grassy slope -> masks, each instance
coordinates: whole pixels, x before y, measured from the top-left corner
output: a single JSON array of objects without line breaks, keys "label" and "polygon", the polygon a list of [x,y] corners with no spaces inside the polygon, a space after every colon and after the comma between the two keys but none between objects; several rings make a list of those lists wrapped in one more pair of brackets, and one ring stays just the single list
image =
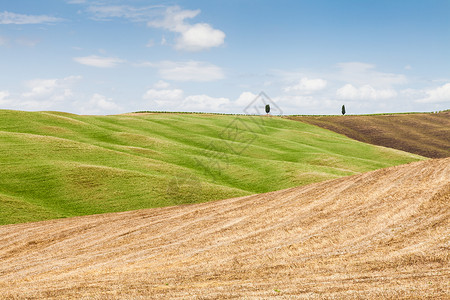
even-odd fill
[{"label": "grassy slope", "polygon": [[441,158],[450,156],[450,110],[436,114],[432,113],[397,114],[385,115],[375,115],[321,116],[289,116],[290,119],[308,123],[328,129],[360,141],[373,144],[397,149],[413,153],[432,158]]},{"label": "grassy slope", "polygon": [[428,160],[314,184],[269,193],[205,203],[30,223],[0,226],[0,299],[303,299],[450,299],[450,255],[450,158],[437,160]]},{"label": "grassy slope", "polygon": [[332,132],[310,125],[279,118],[182,114],[165,114],[98,116],[83,116],[54,112],[25,112],[0,110],[0,224],[34,221],[54,218],[138,209],[207,201],[270,191],[321,181],[422,159],[418,156],[394,150],[361,143]]}]

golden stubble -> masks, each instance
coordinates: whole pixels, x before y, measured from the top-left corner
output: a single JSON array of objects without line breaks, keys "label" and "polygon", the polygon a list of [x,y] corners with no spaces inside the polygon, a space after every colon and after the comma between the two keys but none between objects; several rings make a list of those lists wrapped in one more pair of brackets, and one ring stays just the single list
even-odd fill
[{"label": "golden stubble", "polygon": [[112,299],[116,298],[153,299],[210,299],[233,298],[253,299],[332,298],[431,298],[444,299],[450,296],[449,282],[450,278],[449,256],[450,244],[450,158],[419,162],[276,192],[199,204],[116,213],[4,226],[0,226],[0,298],[22,299],[57,298]]}]

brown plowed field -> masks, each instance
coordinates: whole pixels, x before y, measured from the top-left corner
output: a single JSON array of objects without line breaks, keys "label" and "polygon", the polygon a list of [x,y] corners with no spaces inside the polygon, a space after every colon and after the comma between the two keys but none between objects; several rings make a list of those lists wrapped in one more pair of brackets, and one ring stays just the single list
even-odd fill
[{"label": "brown plowed field", "polygon": [[209,299],[232,298],[256,299],[329,298],[425,298],[448,299],[450,295],[450,158],[423,161],[301,187],[257,195],[200,204],[80,217],[23,224],[0,226],[0,298],[131,299]]},{"label": "brown plowed field", "polygon": [[397,149],[431,158],[439,158],[450,157],[450,111],[436,113],[410,114],[374,115],[358,115],[336,116],[288,116],[287,118],[315,125],[347,136],[353,139],[372,144]]}]

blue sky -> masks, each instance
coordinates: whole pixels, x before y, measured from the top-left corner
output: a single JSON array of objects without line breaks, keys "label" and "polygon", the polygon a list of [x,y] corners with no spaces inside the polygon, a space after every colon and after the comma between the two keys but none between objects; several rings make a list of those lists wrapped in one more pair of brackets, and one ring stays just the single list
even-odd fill
[{"label": "blue sky", "polygon": [[351,0],[270,1],[258,0],[173,1],[115,0],[0,0],[0,108],[24,110],[55,110],[81,114],[110,114],[144,110],[190,111],[241,113],[261,91],[265,92],[285,114],[339,114],[343,103],[350,114],[387,112],[436,111],[450,108],[450,0],[391,0],[387,1]]}]

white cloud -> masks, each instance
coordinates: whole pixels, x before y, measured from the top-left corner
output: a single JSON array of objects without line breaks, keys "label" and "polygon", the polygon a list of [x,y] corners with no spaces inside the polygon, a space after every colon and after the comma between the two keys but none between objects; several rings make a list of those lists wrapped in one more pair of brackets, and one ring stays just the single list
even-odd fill
[{"label": "white cloud", "polygon": [[196,24],[191,27],[187,30],[183,32],[181,36],[177,39],[176,48],[180,50],[194,51],[198,51],[215,47],[222,45],[224,42],[225,35],[222,31],[218,30],[212,28],[209,24],[202,23],[200,24]]},{"label": "white cloud", "polygon": [[407,77],[403,74],[383,72],[376,70],[376,65],[360,62],[337,63],[333,69],[320,72],[310,72],[274,70],[273,72],[285,82],[289,83],[296,82],[300,79],[299,88],[306,87],[308,84],[301,84],[301,79],[306,77],[309,81],[312,78],[320,78],[326,81],[326,86],[331,88],[333,85],[341,83],[350,83],[356,86],[370,85],[371,86],[378,89],[386,89],[391,88],[396,85],[401,85],[409,83]]},{"label": "white cloud", "polygon": [[102,68],[111,68],[116,66],[121,63],[124,63],[125,61],[121,59],[113,57],[102,57],[94,55],[90,55],[92,56],[81,57],[77,57],[73,58],[73,60],[81,64],[91,66]]},{"label": "white cloud", "polygon": [[0,12],[0,24],[15,24],[19,25],[32,24],[40,24],[60,22],[64,19],[49,16],[45,15],[32,15],[18,14],[6,11],[3,12]]},{"label": "white cloud", "polygon": [[87,12],[93,15],[93,20],[103,21],[107,21],[113,18],[123,18],[128,19],[134,22],[146,22],[150,19],[156,17],[161,12],[157,9],[163,7],[160,5],[141,7],[136,7],[125,5],[92,5],[87,8]]},{"label": "white cloud", "polygon": [[409,88],[401,90],[400,90],[399,94],[401,95],[399,96],[405,99],[418,99],[426,97],[426,93],[425,91],[421,89],[416,89]]},{"label": "white cloud", "polygon": [[62,101],[72,97],[73,95],[72,86],[83,77],[80,76],[71,76],[61,79],[37,79],[31,80],[26,82],[26,86],[29,88],[29,92],[22,93],[21,97],[24,99],[31,99],[35,100],[44,99],[50,101]]},{"label": "white cloud", "polygon": [[162,80],[158,80],[160,81],[156,82],[153,86],[158,89],[167,89],[170,85],[169,83]]},{"label": "white cloud", "polygon": [[404,84],[407,83],[406,75],[401,74],[387,73],[383,72],[379,72],[375,70],[375,65],[365,63],[357,62],[348,62],[346,63],[341,63],[337,64],[339,71],[333,76],[336,81],[350,82],[357,85],[369,85],[378,88],[388,88],[394,85]]},{"label": "white cloud", "polygon": [[183,110],[190,111],[198,111],[205,112],[203,111],[218,112],[224,112],[230,101],[228,98],[222,98],[224,97],[217,98],[206,95],[202,95],[193,95],[186,97],[181,106]]},{"label": "white cloud", "polygon": [[397,96],[397,92],[392,89],[376,89],[369,85],[364,85],[358,88],[350,84],[347,84],[337,90],[336,95],[338,99],[351,100],[370,100],[389,99],[393,98]]},{"label": "white cloud", "polygon": [[240,96],[234,101],[235,105],[240,106],[246,106],[253,102],[257,96],[257,94],[253,94],[252,92],[244,92],[240,94]]},{"label": "white cloud", "polygon": [[119,113],[123,111],[123,109],[121,106],[114,102],[112,98],[108,98],[103,95],[98,93],[94,93],[88,101],[75,101],[73,104],[76,106],[79,113],[84,114],[102,114],[100,115],[115,113]]},{"label": "white cloud", "polygon": [[339,68],[345,73],[347,72],[358,73],[362,73],[366,72],[375,68],[376,66],[372,64],[360,62],[344,62],[342,63],[338,63],[337,66]]},{"label": "white cloud", "polygon": [[109,98],[97,93],[93,94],[90,98],[86,99],[83,95],[74,91],[75,84],[81,80],[82,76],[68,76],[68,77],[57,79],[35,79],[24,82],[28,91],[10,96],[9,92],[5,91],[0,91],[0,104],[9,108],[27,110],[67,110],[68,107],[72,107],[73,111],[85,114],[97,114],[114,113],[122,111],[122,107]]},{"label": "white cloud", "polygon": [[23,97],[27,98],[31,98],[42,97],[47,96],[53,93],[57,86],[57,83],[58,79],[35,79],[27,82],[26,84],[30,91],[22,94]]},{"label": "white cloud", "polygon": [[160,76],[165,80],[184,81],[204,82],[213,81],[219,80],[225,77],[223,72],[221,68],[215,65],[206,62],[194,61],[180,62],[164,61],[156,64],[148,63],[146,64],[158,68]]},{"label": "white cloud", "polygon": [[[133,22],[147,22],[149,27],[162,28],[178,34],[176,38],[175,48],[179,50],[194,51],[204,50],[223,45],[226,34],[222,31],[214,28],[209,24],[203,23],[188,24],[185,20],[195,18],[200,12],[200,10],[183,10],[177,6],[168,7],[163,11],[164,5],[157,5],[142,7],[135,7],[127,5],[104,5],[99,2],[94,5],[90,5],[86,11],[91,14],[94,20],[107,21],[113,18],[122,18],[130,20]],[[166,44],[166,40],[164,36],[161,41],[161,44]],[[82,3],[76,0],[73,0],[68,3]],[[161,15],[162,19],[157,20]],[[154,45],[153,41],[150,45]]]},{"label": "white cloud", "polygon": [[149,89],[143,96],[143,100],[148,100],[156,102],[159,106],[163,106],[168,105],[173,107],[177,107],[183,99],[183,91],[180,89]]},{"label": "white cloud", "polygon": [[446,102],[450,103],[450,83],[447,83],[443,85],[434,89],[427,90],[425,91],[426,95],[426,97],[418,100],[415,102],[422,103],[439,103]]},{"label": "white cloud", "polygon": [[0,105],[8,104],[12,101],[8,99],[7,99],[10,95],[11,94],[7,91],[0,91]]},{"label": "white cloud", "polygon": [[81,78],[81,76],[71,76],[60,79],[36,79],[25,82],[25,85],[29,91],[14,95],[14,101],[7,99],[9,108],[31,110],[45,110],[59,108],[63,107],[68,101],[72,101],[76,98],[73,91],[73,87]]},{"label": "white cloud", "polygon": [[121,110],[121,107],[115,103],[112,99],[113,98],[108,98],[100,94],[95,93],[91,98],[89,102],[89,104],[90,108],[95,110],[96,111],[100,110],[103,111],[116,111]]},{"label": "white cloud", "polygon": [[2,100],[10,95],[8,91],[0,91],[0,99]]},{"label": "white cloud", "polygon": [[168,7],[165,13],[164,19],[157,21],[149,21],[147,26],[166,29],[173,32],[179,33],[180,35],[176,40],[176,49],[190,51],[196,51],[205,50],[213,47],[217,47],[223,44],[226,35],[222,30],[215,29],[206,23],[189,24],[184,21],[187,19],[191,19],[197,16],[200,12],[200,10],[182,10],[179,6]]},{"label": "white cloud", "polygon": [[297,84],[285,87],[283,90],[286,92],[298,92],[302,94],[310,94],[324,89],[327,85],[327,81],[323,79],[317,78],[319,79],[310,79],[306,77],[304,77],[300,79],[300,80]]},{"label": "white cloud", "polygon": [[[274,74],[278,77],[276,81],[278,86],[283,86],[281,95],[271,92],[273,99],[278,97],[284,112],[306,114],[316,113],[320,114],[331,113],[336,113],[336,107],[340,107],[348,101],[352,101],[351,106],[352,113],[396,112],[406,110],[411,111],[415,110],[414,106],[408,105],[418,99],[427,97],[423,91],[408,89],[407,84],[411,83],[405,75],[400,73],[387,72],[380,70],[373,64],[358,62],[348,62],[335,65],[331,69],[313,72],[300,70],[290,71],[275,70]],[[317,81],[313,79],[321,79],[326,82]]]},{"label": "white cloud", "polygon": [[272,99],[278,106],[282,107],[283,111],[287,110],[287,111],[291,110],[301,112],[309,112],[309,109],[315,109],[318,107],[323,107],[325,105],[324,100],[319,98],[308,95],[285,95],[281,96],[277,96],[272,98]]},{"label": "white cloud", "polygon": [[[206,112],[223,112],[229,109],[230,100],[228,98],[218,97],[218,98],[209,96],[204,94],[184,96],[184,91],[180,89],[153,88],[146,91],[142,98],[152,105],[156,105],[151,110],[166,110]],[[161,81],[154,86],[168,87],[165,82]]]},{"label": "white cloud", "polygon": [[164,14],[164,18],[161,20],[148,22],[148,26],[153,27],[164,28],[174,32],[182,32],[187,30],[191,25],[185,23],[185,19],[191,19],[197,16],[201,12],[199,9],[195,10],[183,10],[178,6],[173,6],[167,8]]}]

